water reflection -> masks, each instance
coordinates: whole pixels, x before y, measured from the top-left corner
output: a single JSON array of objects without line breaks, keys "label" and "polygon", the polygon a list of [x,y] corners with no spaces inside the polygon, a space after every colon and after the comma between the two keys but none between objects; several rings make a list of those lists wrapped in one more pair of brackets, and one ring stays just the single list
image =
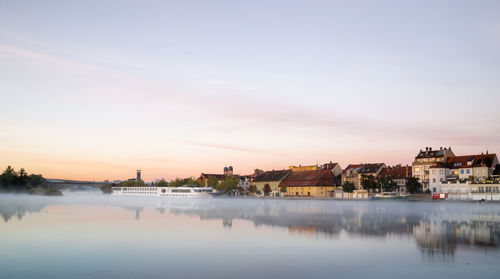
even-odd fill
[{"label": "water reflection", "polygon": [[147,209],[153,209],[159,213],[158,219],[170,214],[176,216],[183,215],[197,217],[201,220],[220,220],[223,229],[233,229],[233,220],[246,220],[253,223],[255,227],[278,227],[287,229],[290,236],[320,239],[339,239],[341,234],[345,233],[350,237],[368,238],[407,237],[414,240],[421,251],[427,255],[453,256],[458,249],[498,249],[500,233],[500,204],[483,205],[467,203],[431,203],[385,202],[313,201],[233,199],[206,199],[202,200],[184,199],[172,199],[112,197],[100,195],[96,198],[72,197],[38,199],[29,197],[17,197],[1,195],[0,214],[6,224],[16,218],[21,221],[27,213],[41,213],[46,206],[57,205],[110,206],[130,211],[133,218],[140,220],[143,212]]}]

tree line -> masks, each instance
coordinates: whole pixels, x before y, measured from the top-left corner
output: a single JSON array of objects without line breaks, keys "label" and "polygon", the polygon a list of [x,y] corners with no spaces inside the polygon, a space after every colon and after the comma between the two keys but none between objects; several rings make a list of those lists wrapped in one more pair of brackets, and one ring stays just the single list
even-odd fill
[{"label": "tree line", "polygon": [[40,187],[47,188],[47,181],[42,175],[32,174],[28,174],[23,167],[19,171],[15,171],[11,166],[8,166],[0,176],[0,190],[4,191],[15,192],[20,192],[29,191],[35,188]]}]

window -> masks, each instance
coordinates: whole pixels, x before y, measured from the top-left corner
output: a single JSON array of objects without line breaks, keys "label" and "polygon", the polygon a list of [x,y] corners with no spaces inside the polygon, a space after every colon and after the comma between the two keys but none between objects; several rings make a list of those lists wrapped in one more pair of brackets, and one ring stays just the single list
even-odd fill
[{"label": "window", "polygon": [[467,169],[466,172],[468,174],[470,174],[470,169]]},{"label": "window", "polygon": [[308,192],[308,196],[310,196],[310,192]]},{"label": "window", "polygon": [[432,170],[432,174],[436,174],[436,171],[434,170]]},{"label": "window", "polygon": [[420,167],[415,167],[415,172],[420,172]]},{"label": "window", "polygon": [[440,174],[443,174],[443,170],[440,170]]},{"label": "window", "polygon": [[436,178],[433,178],[433,183],[436,183]]}]

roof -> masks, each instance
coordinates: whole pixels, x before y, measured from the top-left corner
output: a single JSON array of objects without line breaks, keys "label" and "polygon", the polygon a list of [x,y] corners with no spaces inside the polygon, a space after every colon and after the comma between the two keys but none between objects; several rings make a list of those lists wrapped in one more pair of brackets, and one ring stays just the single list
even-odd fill
[{"label": "roof", "polygon": [[254,180],[255,182],[274,181],[279,181],[281,180],[292,171],[288,170],[274,170],[272,171],[267,171],[263,173],[256,176]]},{"label": "roof", "polygon": [[336,163],[334,163],[330,161],[331,162],[323,164],[323,169],[334,169],[338,164],[339,166],[339,164],[335,162]]},{"label": "roof", "polygon": [[336,186],[335,178],[331,170],[311,170],[308,171],[293,172],[283,180],[280,186],[290,187],[313,186]]},{"label": "roof", "polygon": [[381,172],[379,176],[381,178],[403,179],[413,176],[412,175],[412,166],[394,166],[392,167],[384,168]]},{"label": "roof", "polygon": [[494,168],[498,161],[496,154],[481,154],[477,155],[469,155],[449,157],[446,163],[447,167],[451,169],[468,168],[485,166],[490,168]]},{"label": "roof", "polygon": [[450,148],[441,148],[437,150],[432,150],[432,148],[429,148],[429,147],[424,150],[420,150],[420,151],[415,158],[415,159],[426,158],[433,158],[444,157],[445,155],[452,156],[454,155]]},{"label": "roof", "polygon": [[350,170],[357,169],[363,166],[363,164],[350,164],[342,171],[345,172],[346,172]]},{"label": "roof", "polygon": [[385,164],[380,163],[377,163],[373,164],[365,164],[360,168],[358,169],[358,173],[375,173]]}]

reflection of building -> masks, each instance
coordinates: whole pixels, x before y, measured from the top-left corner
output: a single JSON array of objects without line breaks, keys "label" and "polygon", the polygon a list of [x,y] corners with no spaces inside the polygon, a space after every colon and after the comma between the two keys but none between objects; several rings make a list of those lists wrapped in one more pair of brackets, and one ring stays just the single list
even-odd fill
[{"label": "reflection of building", "polygon": [[348,165],[342,173],[342,184],[346,182],[350,182],[354,184],[357,189],[361,189],[361,183],[360,183],[362,175],[378,177],[379,175],[386,166],[384,163],[372,163],[370,164],[352,164]]},{"label": "reflection of building", "polygon": [[255,177],[254,182],[258,192],[259,191],[264,194],[265,190],[263,189],[268,188],[270,191],[270,196],[279,196],[279,186],[282,181],[292,172],[288,170],[274,170],[272,171],[267,171],[260,174]]},{"label": "reflection of building", "polygon": [[223,227],[227,228],[231,228],[232,226],[232,219],[223,219]]},{"label": "reflection of building", "polygon": [[448,157],[455,156],[451,149],[452,148],[444,148],[442,147],[438,150],[432,150],[432,148],[426,146],[425,151],[421,150],[417,155],[412,165],[413,167],[412,175],[419,180],[422,184],[424,190],[429,189],[429,170],[430,168],[440,164],[445,163]]},{"label": "reflection of building", "polygon": [[470,247],[476,246],[493,247],[497,247],[500,235],[500,231],[496,231],[497,229],[493,223],[482,221],[471,221],[467,222],[461,221],[438,221],[434,222],[422,222],[414,227],[413,233],[419,246],[430,254],[438,253],[446,255],[453,255],[459,245]]},{"label": "reflection of building", "polygon": [[332,192],[334,191],[336,186],[337,186],[335,176],[331,170],[325,169],[327,170],[310,170],[294,171],[284,179],[280,185],[280,187],[286,187],[286,196],[296,196],[319,197],[329,197]]}]

